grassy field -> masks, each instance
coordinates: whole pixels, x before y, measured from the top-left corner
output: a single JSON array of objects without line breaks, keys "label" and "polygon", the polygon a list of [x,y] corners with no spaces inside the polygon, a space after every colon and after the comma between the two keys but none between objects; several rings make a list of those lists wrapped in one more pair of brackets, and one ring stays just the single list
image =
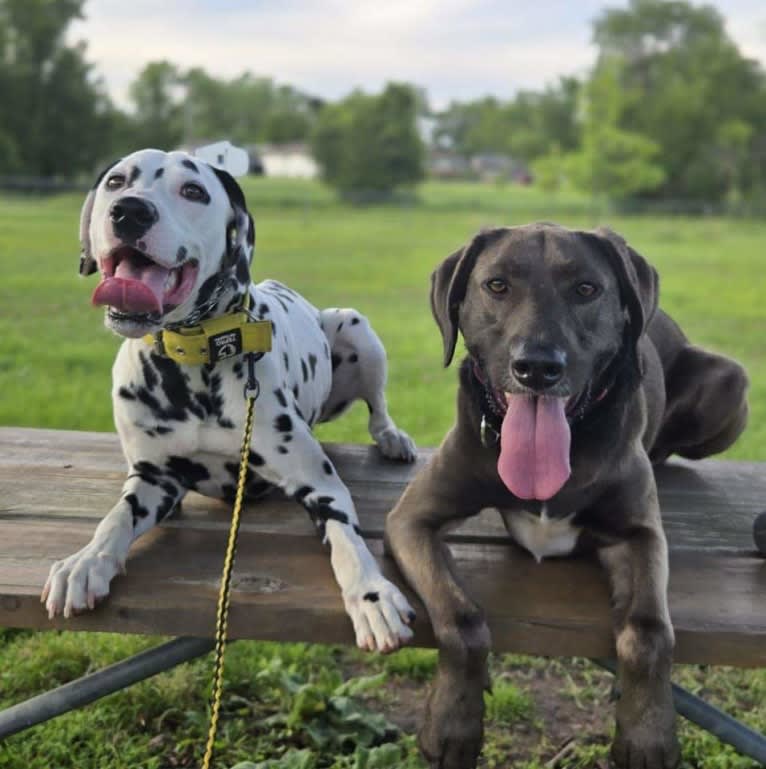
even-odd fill
[{"label": "grassy field", "polygon": [[[245,187],[257,227],[255,278],[275,277],[293,286],[318,306],[356,306],[370,318],[385,343],[390,359],[389,399],[393,415],[421,445],[437,444],[453,419],[455,372],[441,370],[441,341],[428,309],[428,276],[435,265],[483,226],[552,219],[570,226],[610,225],[659,268],[662,278],[662,304],[697,342],[738,357],[751,375],[752,424],[728,457],[766,460],[766,354],[760,273],[766,222],[712,218],[620,217],[593,210],[588,201],[566,194],[550,199],[535,189],[457,184],[426,184],[418,191],[418,200],[360,208],[339,205],[327,190],[316,184],[249,179]],[[284,769],[420,767],[411,739],[434,658],[431,652],[407,650],[384,660],[333,647],[243,643],[233,646],[218,766],[252,765]],[[119,340],[101,327],[101,312],[88,306],[95,279],[78,279],[77,222],[81,195],[65,195],[44,199],[0,197],[0,424],[99,430],[112,430],[108,375]],[[183,667],[0,745],[0,769],[140,767],[196,767],[201,753],[208,660]],[[611,726],[610,678],[583,661],[551,662],[535,658],[499,657],[493,660],[494,693],[488,703],[488,736],[482,766],[540,769],[566,744],[557,767],[602,767]],[[0,708],[157,641],[116,636],[0,631]],[[677,669],[676,679],[766,731],[766,673],[687,667]],[[683,731],[686,768],[749,769],[754,765],[687,725]],[[366,409],[358,406],[347,418],[320,429],[322,439],[366,441]]]}]

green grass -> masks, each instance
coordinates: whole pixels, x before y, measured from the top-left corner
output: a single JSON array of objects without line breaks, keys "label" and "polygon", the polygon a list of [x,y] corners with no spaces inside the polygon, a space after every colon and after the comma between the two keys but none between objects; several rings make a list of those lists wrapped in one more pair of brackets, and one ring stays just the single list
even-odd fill
[{"label": "green grass", "polygon": [[[662,279],[662,304],[697,342],[738,357],[751,373],[751,426],[727,456],[766,461],[766,363],[760,274],[766,223],[721,218],[609,217],[597,214],[589,202],[566,191],[552,199],[533,188],[428,183],[418,190],[419,199],[355,208],[339,204],[328,190],[314,183],[250,179],[245,187],[257,224],[256,278],[282,279],[319,306],[356,306],[372,320],[390,354],[389,399],[393,415],[421,445],[437,444],[453,419],[456,372],[441,369],[441,341],[428,309],[429,274],[435,265],[483,226],[550,218],[570,226],[611,225],[659,268]],[[252,765],[292,769],[422,767],[411,737],[435,663],[434,652],[408,649],[386,659],[324,646],[237,643],[227,664],[227,693],[217,766]],[[0,424],[111,431],[110,368],[119,340],[101,327],[101,312],[88,306],[95,280],[77,278],[79,194],[46,198],[0,198]],[[105,767],[197,767],[204,737],[209,660],[200,660],[13,738],[0,747],[0,769],[93,769]],[[574,742],[561,767],[603,767],[611,728],[610,677],[582,661],[560,662],[506,655],[492,660],[494,693],[488,696],[487,738],[482,767],[540,768],[573,736]],[[99,634],[0,632],[0,708],[119,659],[157,640]],[[680,666],[675,679],[761,730],[766,730],[766,673]],[[698,730],[682,726],[686,769],[751,769],[752,765]],[[323,440],[367,441],[365,409],[356,407],[348,417],[320,429]]]}]

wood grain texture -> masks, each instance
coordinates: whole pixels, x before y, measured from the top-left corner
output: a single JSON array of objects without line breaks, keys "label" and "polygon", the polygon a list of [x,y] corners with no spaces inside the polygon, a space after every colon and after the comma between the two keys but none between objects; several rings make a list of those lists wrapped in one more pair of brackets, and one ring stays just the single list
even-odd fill
[{"label": "wood grain texture", "polygon": [[[87,543],[96,523],[115,502],[126,470],[115,434],[0,428],[0,625],[44,629],[51,627],[147,634],[212,635],[218,581],[230,512],[226,504],[190,493],[180,514],[136,542],[128,562],[128,576],[116,578],[110,598],[95,611],[67,621],[49,622],[38,598],[50,564]],[[766,559],[756,557],[751,535],[753,518],[766,506],[766,467],[757,464],[706,461],[698,463],[675,462],[657,471],[665,522],[671,544],[670,604],[677,636],[676,661],[749,666],[766,666]],[[613,653],[605,577],[591,559],[549,560],[540,565],[508,541],[497,515],[485,512],[450,535],[452,549],[472,596],[487,609],[495,649],[547,655],[604,656]],[[328,554],[300,506],[276,496],[246,508],[235,574],[231,624],[233,637],[353,643],[353,636],[330,567]],[[354,496],[363,527],[388,576],[402,584],[394,564],[382,556],[381,537],[385,515],[417,468],[386,461],[371,447],[335,445],[327,449]],[[418,612],[415,643],[429,647],[434,640],[423,608],[413,599]],[[419,465],[428,460],[433,450],[422,450]]]}]

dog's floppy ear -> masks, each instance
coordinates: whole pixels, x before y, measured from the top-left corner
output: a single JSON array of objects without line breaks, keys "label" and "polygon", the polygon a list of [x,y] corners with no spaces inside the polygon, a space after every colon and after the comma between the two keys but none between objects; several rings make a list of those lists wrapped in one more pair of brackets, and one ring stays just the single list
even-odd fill
[{"label": "dog's floppy ear", "polygon": [[97,188],[108,171],[118,163],[119,159],[105,167],[98,175],[96,181],[87,195],[81,210],[79,229],[80,252],[79,273],[83,277],[94,273],[98,269],[96,261],[92,254],[89,231],[93,207]]},{"label": "dog's floppy ear", "polygon": [[255,232],[253,219],[248,211],[244,194],[239,184],[227,171],[211,166],[211,168],[218,178],[227,193],[233,213],[232,218],[227,222],[226,237],[226,255],[223,267],[226,269],[234,267],[242,257],[249,267],[251,261],[254,247]]},{"label": "dog's floppy ear", "polygon": [[487,240],[487,232],[480,232],[464,247],[448,256],[432,274],[430,295],[432,312],[441,332],[444,345],[444,367],[449,366],[454,354],[457,338],[460,305],[464,299],[469,277],[479,254],[485,247]]},{"label": "dog's floppy ear", "polygon": [[658,306],[659,280],[656,270],[621,237],[609,228],[597,228],[593,233],[601,245],[603,253],[607,255],[618,280],[622,301],[628,313],[629,337],[633,345],[637,344],[639,339],[646,329]]}]

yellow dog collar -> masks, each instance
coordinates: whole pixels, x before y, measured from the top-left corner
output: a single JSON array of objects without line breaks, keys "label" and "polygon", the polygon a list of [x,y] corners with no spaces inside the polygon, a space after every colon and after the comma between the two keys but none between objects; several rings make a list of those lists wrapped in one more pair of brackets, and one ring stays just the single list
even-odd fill
[{"label": "yellow dog collar", "polygon": [[176,362],[193,365],[216,362],[248,352],[267,352],[271,351],[272,333],[272,325],[270,321],[250,321],[248,312],[243,311],[205,321],[196,326],[182,327],[177,331],[164,330],[154,334],[144,335],[143,340],[154,348],[155,352],[170,358]]}]

